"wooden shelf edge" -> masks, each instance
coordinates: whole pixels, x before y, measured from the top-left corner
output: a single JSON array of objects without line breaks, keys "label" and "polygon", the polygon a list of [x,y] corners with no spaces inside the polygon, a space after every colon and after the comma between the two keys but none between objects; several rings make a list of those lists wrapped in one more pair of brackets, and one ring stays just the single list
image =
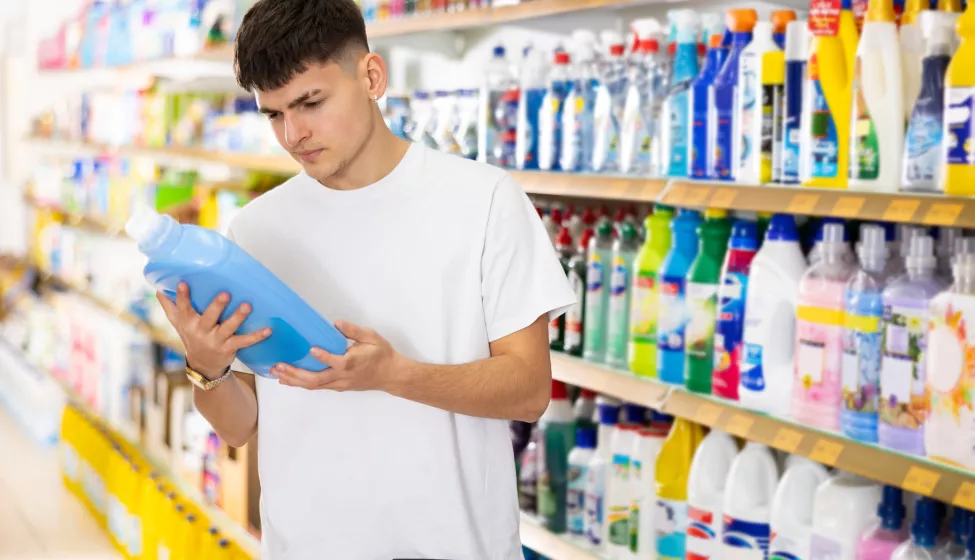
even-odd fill
[{"label": "wooden shelf edge", "polygon": [[567,535],[557,535],[544,528],[538,519],[527,513],[521,511],[520,522],[520,534],[522,544],[532,550],[554,560],[603,560],[602,556],[593,551],[586,548],[584,544],[571,542]]}]

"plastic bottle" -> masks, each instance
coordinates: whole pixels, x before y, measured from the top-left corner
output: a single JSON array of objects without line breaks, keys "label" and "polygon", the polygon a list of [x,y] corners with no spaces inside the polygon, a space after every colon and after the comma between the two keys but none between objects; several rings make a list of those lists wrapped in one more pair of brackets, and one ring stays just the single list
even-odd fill
[{"label": "plastic bottle", "polygon": [[786,35],[785,56],[785,73],[784,88],[781,162],[779,166],[781,170],[780,182],[787,184],[798,184],[800,179],[800,145],[804,80],[810,38],[807,21],[797,21],[788,23]]},{"label": "plastic bottle", "polygon": [[583,353],[584,336],[583,338],[587,293],[588,265],[587,249],[591,240],[595,235],[592,228],[585,228],[575,253],[569,261],[567,271],[570,286],[576,297],[575,301],[566,311],[564,320],[565,332],[563,351],[568,354],[581,357]]},{"label": "plastic bottle", "polygon": [[[564,271],[568,276],[569,270],[569,264],[571,259],[575,253],[573,246],[571,235],[567,227],[562,227],[556,240],[555,248]],[[548,325],[549,341],[550,349],[558,351],[564,350],[565,329],[565,315],[550,320]]]},{"label": "plastic bottle", "polygon": [[568,479],[568,456],[575,443],[575,427],[571,408],[564,383],[552,379],[552,395],[548,407],[538,422],[539,439],[538,454],[538,512],[547,528],[554,533],[565,533],[567,526],[567,511],[566,506]]},{"label": "plastic bottle", "polygon": [[675,10],[674,17],[677,30],[676,41],[677,45],[674,60],[670,92],[665,102],[662,115],[665,120],[662,141],[662,152],[669,155],[666,175],[673,177],[689,177],[691,109],[690,89],[692,81],[699,75],[698,45],[697,41],[700,25],[699,17],[695,11],[687,9]]},{"label": "plastic bottle", "polygon": [[731,232],[731,225],[724,210],[710,209],[705,212],[706,221],[698,227],[699,251],[688,272],[687,279],[687,308],[689,315],[686,333],[684,376],[685,384],[689,391],[710,394],[714,362],[714,337],[717,314],[717,297],[722,268]]},{"label": "plastic bottle", "polygon": [[661,560],[684,559],[685,555],[686,532],[688,527],[688,510],[687,497],[689,472],[697,448],[704,436],[701,426],[683,418],[677,418],[658,455],[655,474],[656,486],[656,497],[655,530],[657,537],[657,557]]},{"label": "plastic bottle", "polygon": [[563,171],[572,172],[590,171],[592,163],[592,153],[594,142],[594,125],[593,120],[596,94],[599,84],[598,60],[596,54],[596,37],[590,30],[575,30],[571,37],[576,49],[574,59],[577,65],[571,70],[573,83],[563,104],[562,121],[563,132],[562,137],[563,145],[560,151],[560,166]]},{"label": "plastic bottle", "polygon": [[770,525],[771,510],[779,476],[776,460],[767,446],[756,442],[748,442],[735,459],[727,476],[727,488],[724,496],[722,540],[720,558],[763,560],[768,557],[771,536]]},{"label": "plastic bottle", "polygon": [[719,551],[721,540],[724,498],[728,473],[738,453],[738,445],[732,436],[718,429],[712,429],[698,447],[691,464],[687,485],[688,524],[686,546],[687,553],[690,557],[701,560],[721,558]]},{"label": "plastic bottle", "polygon": [[587,472],[585,506],[586,511],[585,532],[590,544],[598,550],[607,543],[608,529],[606,510],[606,495],[607,479],[612,462],[611,441],[620,415],[620,403],[612,398],[601,396],[596,400],[599,417],[599,424],[596,449],[590,461]]},{"label": "plastic bottle", "polygon": [[793,454],[783,476],[777,485],[770,516],[770,526],[772,537],[768,557],[779,560],[810,558],[814,500],[817,489],[829,477],[823,465]]},{"label": "plastic bottle", "polygon": [[909,538],[904,522],[906,511],[903,502],[903,490],[897,487],[884,485],[882,499],[876,512],[879,518],[872,527],[865,531],[858,541],[857,548],[857,560],[889,560],[899,545]]},{"label": "plastic bottle", "polygon": [[943,142],[943,163],[946,167],[943,178],[944,192],[951,196],[975,196],[975,155],[973,151],[972,131],[975,126],[975,72],[971,72],[975,65],[975,2],[969,4],[966,10],[958,19],[957,31],[962,41],[948,68],[945,86],[945,116],[944,125],[946,141]]},{"label": "plastic bottle", "polygon": [[958,506],[954,506],[950,520],[951,535],[948,541],[939,546],[936,553],[947,560],[964,559],[966,552],[966,545],[972,526],[973,516],[972,512],[963,508]]},{"label": "plastic bottle", "polygon": [[855,19],[851,9],[851,0],[843,0],[838,23],[832,27],[824,30],[812,29],[813,38],[811,43],[803,96],[802,133],[800,144],[800,170],[806,173],[801,182],[805,186],[846,188],[848,183],[848,173],[850,118],[855,56],[858,38]]},{"label": "plastic bottle", "polygon": [[588,250],[587,287],[583,343],[584,345],[584,358],[597,362],[603,362],[606,356],[607,330],[610,294],[611,257],[613,240],[612,235],[612,224],[608,221],[603,221],[598,224],[596,234],[590,241]]},{"label": "plastic bottle", "polygon": [[904,94],[905,118],[909,120],[911,116],[911,111],[921,90],[922,60],[925,53],[925,40],[919,19],[920,11],[930,8],[930,2],[926,0],[905,0],[904,7],[900,17],[899,39],[903,69],[902,77]]},{"label": "plastic bottle", "polygon": [[656,547],[655,521],[654,517],[656,500],[655,489],[655,474],[657,457],[674,421],[673,417],[648,409],[649,423],[638,430],[631,456],[629,494],[631,500],[629,522],[631,556],[636,559],[651,559],[655,557]]},{"label": "plastic bottle", "polygon": [[673,218],[673,208],[656,205],[653,213],[645,219],[646,239],[634,262],[634,283],[630,316],[631,325],[630,356],[630,370],[639,376],[657,377],[657,326],[660,288],[660,274],[663,262],[671,247],[671,222]]},{"label": "plastic bottle", "polygon": [[924,430],[925,446],[928,458],[975,470],[975,450],[970,443],[975,439],[975,389],[975,360],[972,356],[972,350],[975,346],[975,329],[968,328],[975,320],[975,255],[960,255],[953,265],[954,281],[951,287],[931,300],[925,387],[929,399]]},{"label": "plastic bottle", "polygon": [[853,559],[860,536],[874,520],[877,505],[880,501],[882,492],[880,485],[858,476],[842,471],[823,483],[817,488],[813,510],[813,531],[811,541],[810,560]]},{"label": "plastic bottle", "polygon": [[606,496],[606,507],[608,527],[608,550],[611,557],[625,557],[629,556],[630,542],[629,518],[631,502],[630,493],[630,456],[639,430],[645,423],[646,409],[640,405],[626,404],[624,408],[624,422],[617,425],[611,440],[612,466],[607,477]]},{"label": "plastic bottle", "polygon": [[807,267],[799,242],[794,218],[790,215],[779,214],[772,217],[764,242],[752,261],[747,289],[739,387],[739,401],[748,408],[784,417],[788,416],[790,402],[792,398],[796,324],[795,320],[799,285]]},{"label": "plastic bottle", "polygon": [[657,377],[665,382],[684,385],[685,332],[689,316],[686,295],[686,280],[687,274],[698,252],[698,239],[697,230],[701,222],[700,213],[692,210],[680,210],[679,214],[671,221],[672,245],[661,266],[657,322],[658,344]]},{"label": "plastic bottle", "polygon": [[523,511],[531,513],[537,512],[538,481],[538,463],[539,433],[537,424],[531,426],[529,441],[521,454],[518,472],[518,486],[519,508]]},{"label": "plastic bottle", "polygon": [[709,158],[712,179],[735,181],[740,161],[735,160],[735,147],[741,126],[736,122],[736,99],[738,95],[738,87],[740,58],[752,39],[752,31],[757,20],[757,13],[754,9],[728,10],[726,22],[732,39],[729,53],[710,90],[710,97],[708,105],[709,147]]},{"label": "plastic bottle", "polygon": [[567,525],[569,536],[580,540],[585,539],[585,490],[588,468],[595,450],[596,434],[596,428],[589,426],[576,428],[576,445],[568,455],[568,463],[569,469],[567,493]]},{"label": "plastic bottle", "polygon": [[633,264],[640,245],[635,228],[630,222],[624,222],[619,229],[621,235],[614,241],[612,255],[612,271],[610,277],[610,292],[606,360],[610,366],[624,368],[628,365],[630,333],[630,315],[633,286]]},{"label": "plastic bottle", "polygon": [[621,37],[616,32],[604,31],[601,35],[602,41],[608,51],[608,56],[604,63],[600,83],[596,93],[594,109],[594,142],[592,170],[598,173],[611,173],[619,170],[619,144],[628,79],[624,54],[625,48]]},{"label": "plastic bottle", "polygon": [[940,529],[940,521],[935,500],[927,497],[920,497],[915,504],[915,515],[911,527],[911,538],[899,546],[890,557],[891,560],[934,560],[940,556],[936,553],[937,539]]},{"label": "plastic bottle", "polygon": [[582,388],[578,397],[573,404],[573,416],[577,428],[588,426],[594,427],[599,422],[593,422],[593,418],[596,412],[596,392],[590,389]]},{"label": "plastic bottle", "polygon": [[843,257],[845,246],[843,228],[840,224],[829,223],[824,225],[824,238],[821,246],[822,261],[812,266],[803,277],[799,287],[797,318],[797,343],[792,413],[793,419],[805,425],[834,430],[839,428],[839,416],[842,394],[843,327],[844,323],[844,295],[846,284],[853,271]]},{"label": "plastic bottle", "polygon": [[231,302],[220,317],[220,322],[227,320],[241,302],[250,302],[252,311],[237,330],[236,335],[250,334],[270,326],[271,336],[252,346],[239,350],[236,357],[260,376],[271,378],[270,369],[281,362],[312,371],[320,371],[328,367],[310,354],[311,347],[319,347],[333,354],[344,354],[348,344],[344,336],[299,296],[260,263],[235,244],[215,231],[192,225],[181,225],[168,216],[158,214],[147,208],[139,208],[125,226],[126,234],[138,243],[138,249],[149,259],[143,272],[150,285],[175,301],[178,286],[182,281],[189,285],[192,306],[201,313],[220,293],[227,292],[231,297]]},{"label": "plastic bottle", "polygon": [[712,394],[734,400],[738,399],[741,360],[744,349],[743,338],[745,319],[745,307],[750,267],[758,251],[757,226],[755,222],[744,220],[735,220],[728,249],[722,268],[718,291],[718,303],[714,342],[714,359],[712,379]]},{"label": "plastic bottle", "polygon": [[771,20],[773,28],[773,37],[775,42],[780,49],[785,50],[788,30],[788,26],[797,19],[795,11],[791,10],[777,10],[772,12],[771,16]]},{"label": "plastic bottle", "polygon": [[660,29],[659,23],[654,19],[637,19],[632,24],[638,35],[638,44],[630,62],[630,76],[625,100],[621,136],[620,159],[620,173],[647,177],[656,174],[652,164],[653,143],[657,141],[655,132],[657,128],[657,110],[659,103],[656,99],[657,92],[654,84],[659,48],[659,44],[656,37]]},{"label": "plastic bottle", "polygon": [[557,50],[554,55],[554,64],[548,76],[548,86],[543,97],[538,116],[538,165],[541,170],[560,170],[563,127],[561,118],[563,111],[563,106],[572,84],[569,68],[570,58],[568,53],[562,50]]},{"label": "plastic bottle", "polygon": [[[690,176],[697,179],[705,179],[711,177],[711,169],[708,164],[710,139],[709,141],[708,105],[710,88],[726,60],[729,50],[724,44],[724,26],[718,14],[704,14],[704,29],[709,32],[709,48],[701,71],[691,84],[690,89],[691,124],[690,129]],[[717,22],[711,23],[712,15]]]},{"label": "plastic bottle", "polygon": [[736,182],[748,184],[767,183],[773,179],[773,164],[779,160],[774,152],[775,129],[781,126],[785,65],[784,53],[774,40],[772,24],[768,22],[759,22],[754,25],[752,42],[742,51],[738,71],[738,86],[734,109],[735,139],[733,145],[733,163],[738,166],[734,173]]},{"label": "plastic bottle", "polygon": [[502,131],[495,119],[496,110],[504,93],[515,85],[515,81],[512,66],[506,57],[506,52],[504,46],[498,45],[492,50],[492,56],[486,65],[484,71],[485,77],[479,92],[478,160],[493,165],[499,165]]},{"label": "plastic bottle", "polygon": [[957,14],[927,10],[920,13],[918,18],[927,45],[924,58],[921,62],[921,89],[910,115],[905,141],[903,160],[902,186],[905,191],[936,192],[941,186],[943,139],[945,78],[953,50]]},{"label": "plastic bottle", "polygon": [[960,228],[950,227],[941,227],[936,230],[936,238],[937,274],[942,278],[950,281],[952,274],[952,262],[958,241],[962,236],[963,232]]},{"label": "plastic bottle", "polygon": [[515,164],[518,169],[525,170],[539,170],[539,147],[540,127],[538,119],[547,88],[546,79],[548,69],[541,49],[529,46],[525,50],[519,78],[520,88],[520,95],[518,104],[516,150]]}]

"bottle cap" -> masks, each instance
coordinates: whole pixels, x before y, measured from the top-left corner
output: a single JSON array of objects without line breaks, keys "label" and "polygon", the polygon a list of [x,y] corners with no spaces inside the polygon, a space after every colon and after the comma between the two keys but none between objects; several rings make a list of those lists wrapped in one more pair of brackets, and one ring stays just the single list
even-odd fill
[{"label": "bottle cap", "polygon": [[618,404],[602,404],[597,399],[597,407],[600,420],[599,423],[606,426],[613,426],[617,424],[619,420],[620,409]]},{"label": "bottle cap", "polygon": [[774,34],[772,23],[765,21],[757,21],[752,31],[755,38],[765,38],[770,42],[774,41],[773,32]]},{"label": "bottle cap", "polygon": [[842,233],[842,237],[840,240],[845,242],[847,240],[845,228],[845,223],[842,219],[834,217],[825,217],[821,219],[817,232],[816,239],[818,241],[825,241],[825,233],[827,225],[839,225]]},{"label": "bottle cap", "polygon": [[643,426],[646,422],[646,408],[639,405],[629,403],[624,406],[624,416],[626,423],[636,426]]},{"label": "bottle cap", "polygon": [[554,57],[554,63],[558,65],[566,65],[570,63],[570,57],[568,52],[564,51],[556,51]]},{"label": "bottle cap", "polygon": [[597,395],[595,391],[586,388],[582,388],[580,392],[580,398],[592,400],[596,399]]},{"label": "bottle cap", "polygon": [[140,245],[150,242],[157,236],[162,234],[166,225],[167,219],[172,220],[172,218],[160,214],[147,207],[138,207],[125,225],[126,234]]},{"label": "bottle cap", "polygon": [[725,29],[724,19],[720,13],[712,12],[701,14],[701,21],[703,38],[708,44],[712,48],[720,47],[722,43]]},{"label": "bottle cap", "polygon": [[591,240],[595,235],[594,231],[591,227],[585,229],[581,237],[578,247],[578,252],[582,254],[586,253]]},{"label": "bottle cap", "polygon": [[718,48],[722,48],[724,43],[724,34],[715,34],[709,36],[709,44],[708,46],[712,49]]},{"label": "bottle cap", "polygon": [[674,11],[672,16],[676,27],[675,43],[686,44],[698,43],[698,35],[700,28],[700,19],[696,11],[689,9],[680,9]]},{"label": "bottle cap", "polygon": [[885,22],[894,23],[896,19],[892,0],[869,0],[868,9],[864,19],[867,22]]},{"label": "bottle cap", "polygon": [[597,236],[605,238],[613,235],[613,227],[612,223],[608,220],[601,220],[598,225],[596,231]]},{"label": "bottle cap", "polygon": [[786,60],[797,61],[805,61],[808,57],[809,34],[807,21],[795,21],[789,23],[786,30],[785,53]]},{"label": "bottle cap", "polygon": [[794,216],[787,214],[776,214],[771,219],[766,234],[766,241],[772,240],[791,241],[798,241],[798,232],[796,226]]},{"label": "bottle cap", "polygon": [[620,233],[623,240],[628,241],[635,239],[637,233],[636,229],[634,225],[628,221],[624,221],[620,227]]},{"label": "bottle cap", "polygon": [[961,12],[963,3],[962,0],[938,0],[937,5],[937,11],[947,12],[951,13],[952,12]]},{"label": "bottle cap", "polygon": [[498,45],[493,48],[492,55],[495,58],[505,58],[506,52],[504,45]]},{"label": "bottle cap", "polygon": [[728,10],[726,14],[726,24],[729,30],[736,33],[747,32],[751,32],[758,20],[758,15],[756,10],[752,9],[737,9],[733,10]]},{"label": "bottle cap", "polygon": [[934,241],[930,236],[919,234],[910,238],[909,247],[905,261],[905,265],[908,270],[924,271],[922,270],[930,271],[935,269],[937,265],[937,261],[934,251]]},{"label": "bottle cap", "polygon": [[950,45],[954,40],[956,35],[955,28],[960,15],[952,12],[942,11],[924,10],[918,14],[917,21],[921,28],[923,36],[929,44]]},{"label": "bottle cap", "polygon": [[597,439],[596,430],[591,426],[582,426],[576,429],[576,447],[584,449],[594,449],[596,446],[596,437]]},{"label": "bottle cap", "polygon": [[923,235],[929,235],[929,229],[920,226],[902,225],[899,228],[899,235],[901,246],[901,255],[906,258],[910,252],[911,240],[915,237]]},{"label": "bottle cap", "polygon": [[900,529],[906,513],[906,509],[903,503],[903,490],[897,487],[886,485],[883,488],[882,500],[878,506],[878,515],[881,519],[881,525],[883,529],[891,531],[896,531]]},{"label": "bottle cap", "polygon": [[879,226],[871,224],[864,224],[860,230],[860,240],[857,246],[857,253],[860,259],[863,269],[874,272],[883,270],[888,254],[885,230]]},{"label": "bottle cap", "polygon": [[748,220],[737,220],[733,223],[732,230],[732,234],[729,246],[732,249],[748,251],[756,251],[758,248],[758,232],[756,223]]},{"label": "bottle cap", "polygon": [[560,381],[553,379],[551,383],[552,390],[552,394],[551,396],[552,400],[567,400],[567,391],[564,383]]},{"label": "bottle cap", "polygon": [[674,216],[674,209],[673,207],[660,204],[655,204],[653,207],[653,214],[663,214],[669,216]]},{"label": "bottle cap", "polygon": [[581,218],[583,224],[587,226],[592,226],[596,221],[596,216],[590,207],[586,207],[583,211]]},{"label": "bottle cap", "polygon": [[787,27],[790,22],[796,21],[797,17],[794,10],[777,10],[772,12],[771,17],[774,33],[778,34],[782,34],[786,33]]},{"label": "bottle cap", "polygon": [[631,28],[636,34],[641,41],[644,40],[655,39],[662,31],[661,25],[657,19],[651,18],[635,19],[631,24]]},{"label": "bottle cap", "polygon": [[553,208],[550,213],[552,221],[556,224],[561,226],[563,222],[563,217],[562,210],[558,208]]},{"label": "bottle cap", "polygon": [[915,517],[911,527],[911,534],[916,545],[922,548],[927,549],[933,548],[940,528],[940,522],[938,512],[938,508],[936,502],[930,498],[922,496],[918,498],[915,504]]},{"label": "bottle cap", "polygon": [[975,238],[969,237],[962,237],[955,239],[952,259],[954,259],[961,255],[968,254],[975,254]]},{"label": "bottle cap", "polygon": [[844,245],[846,241],[846,234],[844,225],[842,223],[828,222],[824,221],[822,224],[821,235],[822,244],[840,245]]},{"label": "bottle cap", "polygon": [[728,214],[727,210],[721,209],[709,208],[705,210],[704,215],[706,219],[720,219],[727,218]]},{"label": "bottle cap", "polygon": [[901,26],[905,25],[916,24],[918,16],[921,11],[930,8],[930,0],[906,0],[901,16]]},{"label": "bottle cap", "polygon": [[973,515],[971,511],[957,506],[955,506],[952,513],[952,517],[950,523],[952,531],[953,540],[957,544],[964,546],[968,532],[971,528],[971,524],[973,519]]},{"label": "bottle cap", "polygon": [[959,293],[972,293],[975,288],[975,254],[964,254],[956,257],[952,267],[954,282],[954,290]]},{"label": "bottle cap", "polygon": [[571,248],[573,245],[573,241],[571,233],[567,227],[563,226],[560,231],[556,239],[556,246],[559,248]]}]

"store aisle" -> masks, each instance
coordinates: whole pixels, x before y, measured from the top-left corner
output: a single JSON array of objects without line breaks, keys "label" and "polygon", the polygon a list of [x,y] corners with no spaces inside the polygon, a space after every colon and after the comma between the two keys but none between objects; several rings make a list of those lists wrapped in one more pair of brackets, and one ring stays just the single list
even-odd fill
[{"label": "store aisle", "polygon": [[114,550],[107,535],[99,526],[81,502],[66,491],[61,480],[55,447],[44,448],[28,438],[4,409],[0,408],[0,560],[113,560],[122,558]]}]

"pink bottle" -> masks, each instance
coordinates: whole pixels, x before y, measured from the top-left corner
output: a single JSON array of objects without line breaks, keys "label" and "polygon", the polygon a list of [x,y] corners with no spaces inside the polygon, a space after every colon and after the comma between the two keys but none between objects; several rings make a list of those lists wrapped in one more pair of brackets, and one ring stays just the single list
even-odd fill
[{"label": "pink bottle", "polygon": [[797,343],[795,357],[792,410],[792,417],[800,423],[824,429],[837,430],[839,426],[839,415],[842,396],[842,375],[845,286],[853,271],[848,261],[849,249],[845,241],[844,225],[826,222],[823,226],[823,237],[820,247],[820,260],[807,271],[800,282],[797,313]]},{"label": "pink bottle", "polygon": [[898,546],[909,538],[908,532],[903,523],[906,511],[903,501],[903,491],[899,488],[891,486],[884,486],[882,500],[878,507],[879,520],[877,524],[863,533],[858,542],[856,560],[890,560],[893,553]]}]

